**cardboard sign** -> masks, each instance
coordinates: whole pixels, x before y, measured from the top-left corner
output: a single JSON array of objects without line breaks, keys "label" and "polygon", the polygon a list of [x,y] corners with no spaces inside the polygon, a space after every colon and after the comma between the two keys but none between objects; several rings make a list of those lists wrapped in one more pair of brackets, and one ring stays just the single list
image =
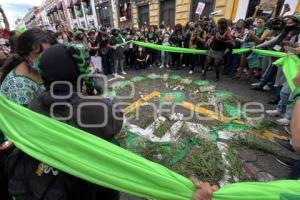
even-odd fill
[{"label": "cardboard sign", "polygon": [[196,14],[201,15],[205,7],[205,3],[199,2],[197,8],[195,12]]},{"label": "cardboard sign", "polygon": [[277,0],[261,0],[259,6],[260,4],[260,10],[267,11],[272,11],[277,3],[279,1]]}]

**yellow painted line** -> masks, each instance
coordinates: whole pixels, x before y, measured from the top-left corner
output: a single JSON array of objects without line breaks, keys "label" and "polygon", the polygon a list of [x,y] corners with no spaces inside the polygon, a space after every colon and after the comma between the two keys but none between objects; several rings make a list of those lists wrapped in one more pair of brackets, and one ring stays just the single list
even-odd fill
[{"label": "yellow painted line", "polygon": [[[217,113],[202,107],[198,106],[195,105],[195,104],[184,101],[180,106],[184,107],[183,108],[191,110],[216,120],[221,122],[225,122],[230,120],[230,118],[217,114]],[[142,98],[134,102],[122,111],[126,114],[136,109],[146,102],[150,100],[155,97],[159,97],[160,96],[160,92],[154,91]],[[271,140],[275,137],[281,139],[287,140],[289,138],[288,137],[275,134],[269,131],[263,131],[262,133],[258,134],[260,136],[268,139]],[[246,123],[244,121],[240,120],[235,120],[232,122],[243,125]]]},{"label": "yellow painted line", "polygon": [[280,139],[286,140],[290,139],[286,136],[278,135],[269,131],[266,131],[262,132],[260,136],[264,138],[266,138],[270,140],[273,140],[274,137]]},{"label": "yellow painted line", "polygon": [[[206,109],[202,107],[197,106],[191,103],[185,101],[180,105],[183,107],[190,110],[194,111],[203,115],[211,118],[221,122],[229,121],[231,119],[221,115],[217,114],[217,113],[210,110]],[[245,124],[245,122],[240,120],[234,120],[233,122],[237,123],[238,124]]]},{"label": "yellow painted line", "polygon": [[151,93],[138,100],[134,102],[128,106],[123,110],[124,114],[126,114],[132,111],[133,110],[137,109],[139,107],[144,103],[150,100],[155,97],[159,97],[160,93],[156,91],[155,91]]}]

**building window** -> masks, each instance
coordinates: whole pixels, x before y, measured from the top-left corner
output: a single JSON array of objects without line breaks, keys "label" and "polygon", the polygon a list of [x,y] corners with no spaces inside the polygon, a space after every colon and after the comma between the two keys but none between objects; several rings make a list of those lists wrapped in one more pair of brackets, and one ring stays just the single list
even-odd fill
[{"label": "building window", "polygon": [[160,21],[161,23],[174,25],[175,23],[175,0],[162,0],[160,4]]},{"label": "building window", "polygon": [[141,6],[138,6],[138,19],[139,27],[141,27],[145,24],[149,26],[149,5],[145,5]]},{"label": "building window", "polygon": [[75,5],[74,8],[75,6],[76,13],[78,17],[83,17],[83,12],[81,8],[81,5]]},{"label": "building window", "polygon": [[59,13],[60,19],[64,21],[66,20],[65,15],[63,11],[64,10],[60,10],[58,11]]},{"label": "building window", "polygon": [[201,2],[205,4],[205,6],[201,16],[204,16],[209,17],[209,14],[213,12],[215,8],[215,0],[192,0],[190,16],[191,21],[195,21],[199,19],[200,16],[199,15],[195,13],[198,6],[198,3]]},{"label": "building window", "polygon": [[123,21],[131,20],[131,5],[130,1],[124,0],[120,0],[119,3],[119,14],[121,23]]},{"label": "building window", "polygon": [[93,15],[92,6],[91,5],[91,1],[89,0],[85,0],[81,2],[83,2],[84,11],[86,15]]},{"label": "building window", "polygon": [[98,22],[99,21],[101,25],[111,25],[111,20],[110,20],[112,15],[111,14],[111,4],[110,6],[109,2],[106,2],[102,3],[96,6],[96,10],[98,18]]}]

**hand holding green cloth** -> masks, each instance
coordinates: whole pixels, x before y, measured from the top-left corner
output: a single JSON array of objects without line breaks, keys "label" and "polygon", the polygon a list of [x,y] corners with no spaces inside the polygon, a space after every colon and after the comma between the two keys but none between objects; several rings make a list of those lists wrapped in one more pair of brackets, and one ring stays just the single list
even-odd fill
[{"label": "hand holding green cloth", "polygon": [[4,97],[0,95],[0,128],[7,137],[17,147],[29,155],[51,166],[70,174],[96,184],[135,195],[145,197],[168,200],[180,200],[191,199],[195,188],[191,181],[184,177],[160,165],[145,159],[124,149],[76,128],[34,112],[27,109],[8,100]]},{"label": "hand holding green cloth", "polygon": [[296,87],[293,81],[293,79],[297,76],[298,72],[300,69],[300,60],[298,56],[296,55],[291,55],[280,58],[273,63],[278,66],[283,68],[283,71],[286,78],[289,86],[292,92],[296,89]]},{"label": "hand holding green cloth", "polygon": [[[29,155],[49,165],[65,172],[93,183],[142,197],[166,200],[188,200],[192,199],[195,188],[191,181],[184,177],[158,164],[149,161],[128,151],[90,134],[68,125],[29,110],[8,100],[4,97],[0,95],[0,128],[9,140],[13,142],[17,147]],[[239,183],[225,186],[213,194],[213,200],[269,200],[280,199],[280,195],[284,193],[292,195],[296,195],[300,193],[300,180],[295,181],[276,181],[268,183]]]},{"label": "hand holding green cloth", "polygon": [[162,51],[177,53],[183,53],[200,54],[207,54],[208,52],[207,50],[203,50],[193,49],[177,47],[168,46],[153,44],[154,43],[149,43],[137,41],[133,41],[133,44],[140,46],[157,50]]},{"label": "hand holding green cloth", "polygon": [[250,182],[238,183],[227,185],[222,188],[213,194],[213,200],[281,200],[281,196],[285,194],[292,195],[300,195],[300,180],[279,180],[281,181],[265,182]]}]

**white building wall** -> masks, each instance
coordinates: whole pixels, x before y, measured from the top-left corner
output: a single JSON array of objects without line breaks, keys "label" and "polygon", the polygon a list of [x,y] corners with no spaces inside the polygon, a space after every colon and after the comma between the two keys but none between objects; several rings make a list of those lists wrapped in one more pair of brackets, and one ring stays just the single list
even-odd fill
[{"label": "white building wall", "polygon": [[237,12],[236,17],[234,21],[237,21],[239,19],[245,19],[246,16],[249,3],[249,0],[240,0],[239,3],[237,10]]},{"label": "white building wall", "polygon": [[285,0],[285,4],[289,4],[291,8],[291,11],[285,14],[286,15],[291,15],[295,12],[297,5],[298,1],[296,0]]}]

